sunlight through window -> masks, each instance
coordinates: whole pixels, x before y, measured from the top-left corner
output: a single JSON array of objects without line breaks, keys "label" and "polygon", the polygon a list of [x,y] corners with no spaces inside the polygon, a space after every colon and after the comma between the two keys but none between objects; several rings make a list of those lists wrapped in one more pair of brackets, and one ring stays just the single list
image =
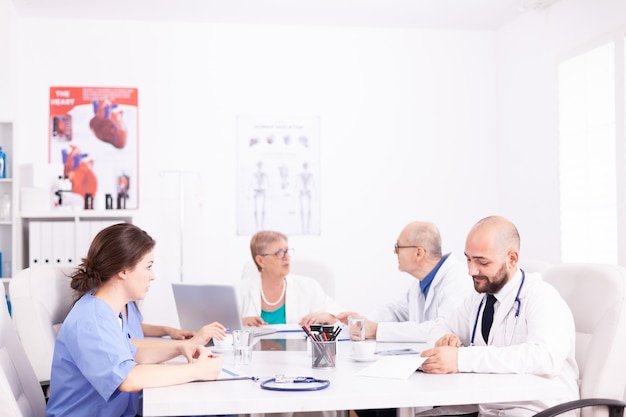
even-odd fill
[{"label": "sunlight through window", "polygon": [[561,242],[562,262],[584,262],[617,263],[617,210],[615,126],[615,52],[613,42],[562,62],[559,66],[559,128],[560,162]]}]

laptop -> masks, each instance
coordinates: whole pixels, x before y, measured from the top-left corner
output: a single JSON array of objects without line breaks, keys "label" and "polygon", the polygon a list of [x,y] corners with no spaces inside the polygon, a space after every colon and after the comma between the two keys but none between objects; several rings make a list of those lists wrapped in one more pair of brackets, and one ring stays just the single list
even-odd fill
[{"label": "laptop", "polygon": [[172,287],[177,311],[181,328],[196,331],[205,325],[217,321],[232,331],[242,329],[251,330],[256,337],[274,333],[278,330],[268,327],[242,326],[235,287],[226,285],[172,283]]}]

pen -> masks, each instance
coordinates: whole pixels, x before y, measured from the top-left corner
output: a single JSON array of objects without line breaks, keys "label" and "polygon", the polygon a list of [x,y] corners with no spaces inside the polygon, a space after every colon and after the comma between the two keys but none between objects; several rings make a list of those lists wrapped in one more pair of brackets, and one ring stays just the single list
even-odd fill
[{"label": "pen", "polygon": [[315,337],[311,332],[306,326],[302,326],[302,328],[305,332],[311,339],[313,341],[317,339]]},{"label": "pen", "polygon": [[227,381],[246,380],[250,380],[254,381],[258,380],[258,377],[243,376],[239,376],[240,377],[217,378],[219,379],[211,380],[200,380],[190,381],[193,382],[212,382]]},{"label": "pen", "polygon": [[313,331],[318,332],[322,331],[322,325],[318,324],[311,324],[310,327],[310,331],[313,332]]},{"label": "pen", "polygon": [[310,338],[311,340],[312,348],[317,350],[317,351],[320,355],[316,364],[319,363],[321,356],[326,356],[323,348],[320,344],[321,342],[316,335],[313,334],[306,326],[302,326],[302,328],[305,332]]},{"label": "pen", "polygon": [[245,380],[255,380],[254,377],[250,377],[243,376],[239,377],[236,377],[220,378],[213,380],[214,382],[225,381]]},{"label": "pen", "polygon": [[231,376],[232,377],[240,377],[240,375],[225,368],[222,368],[222,372],[223,372]]}]

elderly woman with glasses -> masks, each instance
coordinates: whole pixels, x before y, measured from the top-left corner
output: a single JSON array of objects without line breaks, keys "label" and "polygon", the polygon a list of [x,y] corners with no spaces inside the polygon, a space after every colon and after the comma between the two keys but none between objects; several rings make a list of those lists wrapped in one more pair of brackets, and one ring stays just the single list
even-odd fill
[{"label": "elderly woman with glasses", "polygon": [[342,310],[324,291],[319,283],[311,278],[290,274],[290,262],[293,249],[288,247],[288,237],[282,233],[274,231],[259,231],[252,238],[250,244],[251,254],[259,272],[258,276],[248,278],[243,281],[241,290],[242,302],[242,321],[245,326],[258,326],[268,324],[298,324],[302,326],[312,324],[334,324],[337,320],[335,314]]}]

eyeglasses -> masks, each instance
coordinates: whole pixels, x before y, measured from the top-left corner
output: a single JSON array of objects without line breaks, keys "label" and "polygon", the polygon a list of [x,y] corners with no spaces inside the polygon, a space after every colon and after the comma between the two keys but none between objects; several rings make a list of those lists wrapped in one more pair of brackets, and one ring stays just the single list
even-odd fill
[{"label": "eyeglasses", "polygon": [[260,254],[260,256],[266,256],[273,255],[277,258],[279,259],[283,259],[286,255],[293,256],[294,250],[294,248],[289,248],[286,250],[279,250],[273,253]]},{"label": "eyeglasses", "polygon": [[405,245],[399,245],[397,241],[394,245],[394,253],[396,253],[396,255],[399,251],[399,249],[410,248],[417,248],[420,246],[409,245],[403,246]]}]

